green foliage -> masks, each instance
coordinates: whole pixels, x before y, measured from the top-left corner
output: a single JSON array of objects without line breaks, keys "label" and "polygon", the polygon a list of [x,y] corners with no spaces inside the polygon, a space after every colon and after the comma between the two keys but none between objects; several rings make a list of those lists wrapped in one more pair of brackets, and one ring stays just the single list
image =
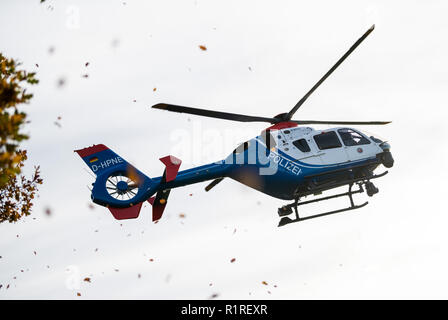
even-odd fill
[{"label": "green foliage", "polygon": [[36,189],[36,185],[43,183],[39,176],[39,167],[35,168],[34,176],[29,180],[22,176],[19,177],[23,164],[26,159],[26,151],[19,150],[19,142],[30,138],[20,130],[26,122],[26,113],[18,109],[18,105],[24,104],[29,102],[33,95],[26,92],[25,85],[33,85],[38,83],[34,73],[30,73],[19,69],[20,64],[13,60],[5,57],[0,52],[0,222],[7,221],[17,221],[21,216],[29,214]]}]

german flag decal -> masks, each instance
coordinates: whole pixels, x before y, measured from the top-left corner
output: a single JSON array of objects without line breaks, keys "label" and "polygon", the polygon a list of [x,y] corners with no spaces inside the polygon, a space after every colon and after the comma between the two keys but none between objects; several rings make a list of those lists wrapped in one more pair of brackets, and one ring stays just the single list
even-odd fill
[{"label": "german flag decal", "polygon": [[99,160],[97,157],[94,157],[90,159],[89,162],[92,163]]}]

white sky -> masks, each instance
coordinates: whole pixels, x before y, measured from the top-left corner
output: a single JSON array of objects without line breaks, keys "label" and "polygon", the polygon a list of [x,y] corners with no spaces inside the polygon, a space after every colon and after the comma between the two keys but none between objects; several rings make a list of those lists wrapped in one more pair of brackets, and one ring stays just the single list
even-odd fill
[{"label": "white sky", "polygon": [[[0,299],[205,299],[216,293],[223,299],[399,298],[448,298],[446,210],[444,205],[447,155],[445,124],[447,116],[447,1],[200,1],[73,1],[2,0],[0,4],[0,51],[21,61],[26,70],[35,70],[41,83],[29,89],[35,95],[31,104],[24,107],[32,122],[26,129],[30,132],[28,169],[40,163],[44,180],[33,214],[16,224],[0,224]],[[183,159],[182,169],[224,158],[238,143],[258,134],[266,126],[201,118],[149,109],[152,104],[163,102],[264,116],[287,112],[326,71],[374,22],[377,28],[296,114],[296,119],[347,120],[393,120],[391,126],[363,128],[390,141],[396,164],[387,176],[375,182],[381,192],[369,200],[369,206],[356,211],[278,228],[277,208],[285,203],[227,179],[207,194],[203,183],[173,190],[164,217],[156,226],[150,222],[151,207],[144,207],[138,220],[118,222],[101,206],[89,210],[90,194],[86,186],[92,182],[81,160],[72,150],[102,142],[150,176],[160,176],[164,167],[157,159],[170,153]],[[347,203],[339,201],[311,207],[307,213],[324,211]],[[56,85],[61,78],[66,79],[63,87]],[[48,217],[44,212],[48,206],[53,214]],[[360,204],[366,194],[355,197]],[[208,51],[200,51],[198,45],[205,45]],[[60,128],[54,124],[61,115]],[[91,284],[81,280],[91,277]]]}]

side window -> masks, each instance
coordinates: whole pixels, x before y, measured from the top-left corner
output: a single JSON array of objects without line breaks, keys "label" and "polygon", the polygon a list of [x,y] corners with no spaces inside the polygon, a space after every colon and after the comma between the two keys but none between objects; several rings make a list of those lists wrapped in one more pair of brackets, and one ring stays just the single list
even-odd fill
[{"label": "side window", "polygon": [[304,139],[300,139],[295,141],[294,140],[293,145],[296,147],[301,151],[304,152],[310,152],[310,148],[306,140]]},{"label": "side window", "polygon": [[345,128],[343,129],[339,129],[338,131],[345,146],[353,146],[370,144],[372,142],[366,138],[359,133],[351,129]]},{"label": "side window", "polygon": [[339,139],[334,131],[330,131],[328,132],[324,132],[320,134],[314,136],[314,139],[320,150],[324,150],[328,149],[337,148],[341,147],[342,145]]}]

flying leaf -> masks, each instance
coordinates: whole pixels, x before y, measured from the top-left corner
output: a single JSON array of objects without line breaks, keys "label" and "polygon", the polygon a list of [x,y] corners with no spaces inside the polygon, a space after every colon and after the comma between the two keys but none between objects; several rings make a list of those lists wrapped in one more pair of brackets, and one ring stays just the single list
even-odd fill
[{"label": "flying leaf", "polygon": [[59,78],[57,82],[57,86],[60,88],[64,86],[66,81],[65,80],[64,78]]}]

